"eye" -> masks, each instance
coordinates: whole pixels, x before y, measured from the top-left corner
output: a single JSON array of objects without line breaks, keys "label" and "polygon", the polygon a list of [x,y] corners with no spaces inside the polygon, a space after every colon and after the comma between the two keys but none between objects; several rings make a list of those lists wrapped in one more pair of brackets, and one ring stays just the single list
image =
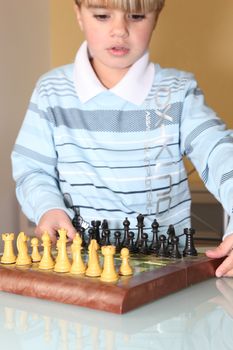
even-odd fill
[{"label": "eye", "polygon": [[100,21],[105,21],[110,18],[110,15],[104,14],[97,14],[93,15],[94,18]]},{"label": "eye", "polygon": [[128,17],[130,20],[135,21],[143,21],[141,20],[145,19],[145,15],[143,14],[132,14],[134,13],[130,14],[129,13]]}]

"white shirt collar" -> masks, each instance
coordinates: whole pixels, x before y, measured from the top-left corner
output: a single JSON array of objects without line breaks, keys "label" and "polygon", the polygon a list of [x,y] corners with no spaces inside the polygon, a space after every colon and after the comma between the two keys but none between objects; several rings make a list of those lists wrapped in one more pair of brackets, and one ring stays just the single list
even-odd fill
[{"label": "white shirt collar", "polygon": [[[147,51],[128,71],[118,84],[108,90],[116,95],[134,104],[139,105],[145,100],[151,88],[154,78],[155,67],[153,63],[149,62],[149,55]],[[90,63],[88,55],[87,42],[85,41],[81,46],[77,53],[74,65],[74,82],[77,93],[82,103],[84,103],[101,93],[107,90],[101,83],[97,77]]]}]

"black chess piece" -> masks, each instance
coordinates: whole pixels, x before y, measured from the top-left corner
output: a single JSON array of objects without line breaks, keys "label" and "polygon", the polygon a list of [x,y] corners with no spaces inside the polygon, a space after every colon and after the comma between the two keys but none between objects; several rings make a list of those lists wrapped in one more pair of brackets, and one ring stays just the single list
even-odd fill
[{"label": "black chess piece", "polygon": [[101,246],[104,246],[111,245],[110,239],[111,231],[109,229],[105,229],[102,233]]},{"label": "black chess piece", "polygon": [[81,226],[80,217],[76,212],[75,215],[73,219],[72,218],[72,223],[74,227],[76,230],[76,232],[80,234],[82,241],[82,246],[84,249],[88,246],[87,245],[85,238],[85,228]]},{"label": "black chess piece", "polygon": [[159,225],[156,219],[155,218],[151,226],[152,228],[152,232],[153,236],[152,237],[152,241],[149,248],[151,252],[151,253],[156,254],[158,252],[160,245],[158,237],[158,231]]},{"label": "black chess piece", "polygon": [[198,254],[196,249],[194,245],[194,237],[193,237],[195,233],[195,229],[191,228],[190,229],[186,228],[184,230],[184,235],[185,233],[186,237],[185,247],[183,251],[183,256],[197,256]]},{"label": "black chess piece", "polygon": [[97,220],[92,220],[91,223],[93,230],[93,239],[95,239],[99,245],[100,243],[100,231],[101,221]]},{"label": "black chess piece", "polygon": [[116,253],[119,253],[122,247],[121,244],[121,233],[120,231],[116,231],[114,232],[115,242],[114,244],[116,248]]},{"label": "black chess piece", "polygon": [[162,258],[167,257],[168,257],[167,251],[166,248],[166,236],[162,234],[162,235],[159,236],[160,247],[158,251],[157,256]]},{"label": "black chess piece", "polygon": [[111,245],[110,238],[111,231],[109,229],[105,229],[104,231],[105,239],[105,245]]},{"label": "black chess piece", "polygon": [[144,232],[143,234],[142,232],[141,240],[141,244],[139,248],[139,253],[147,255],[148,254],[150,254],[150,251],[148,245],[148,234]]},{"label": "black chess piece", "polygon": [[95,239],[94,232],[94,230],[91,226],[88,230],[88,241],[87,245],[89,246],[92,239]]},{"label": "black chess piece", "polygon": [[106,237],[105,230],[108,230],[108,222],[105,218],[102,222],[101,227],[101,231],[100,244],[101,246],[105,246],[106,244]]},{"label": "black chess piece", "polygon": [[88,245],[86,241],[86,239],[85,230],[82,226],[79,231],[82,241],[82,245],[81,246],[85,249],[87,249]]},{"label": "black chess piece", "polygon": [[133,231],[129,231],[128,235],[129,239],[127,243],[127,248],[128,248],[130,253],[135,253],[136,251],[134,243],[134,237],[135,235]]},{"label": "black chess piece", "polygon": [[137,225],[136,225],[138,229],[137,239],[136,239],[135,243],[135,247],[139,250],[141,244],[144,225],[144,216],[141,214],[140,213],[137,217]]},{"label": "black chess piece", "polygon": [[106,244],[106,239],[105,230],[102,230],[102,232],[100,244],[101,246],[105,246]]},{"label": "black chess piece", "polygon": [[109,228],[108,223],[108,222],[105,218],[102,222],[101,226],[102,230],[107,229]]},{"label": "black chess piece", "polygon": [[122,247],[126,247],[127,245],[127,243],[129,239],[129,232],[130,222],[127,217],[126,217],[124,221],[123,222],[124,229],[124,233],[122,241]]},{"label": "black chess piece", "polygon": [[167,232],[167,247],[166,247],[168,255],[170,255],[170,254],[173,250],[174,245],[173,243],[173,239],[176,235],[175,234],[175,230],[173,225],[171,225],[173,224],[169,225]]},{"label": "black chess piece", "polygon": [[72,223],[77,232],[79,232],[81,227],[80,223],[80,219],[78,214],[76,212],[72,220]]},{"label": "black chess piece", "polygon": [[172,239],[172,244],[173,248],[169,255],[170,258],[177,259],[181,259],[182,257],[181,253],[179,251],[179,237],[175,236]]},{"label": "black chess piece", "polygon": [[64,203],[66,207],[72,209],[74,213],[74,216],[72,220],[72,223],[77,232],[79,232],[82,226],[85,230],[86,229],[89,227],[89,223],[88,223],[84,220],[80,214],[80,210],[78,206],[73,204],[72,198],[70,194],[68,193],[64,193],[63,196]]}]

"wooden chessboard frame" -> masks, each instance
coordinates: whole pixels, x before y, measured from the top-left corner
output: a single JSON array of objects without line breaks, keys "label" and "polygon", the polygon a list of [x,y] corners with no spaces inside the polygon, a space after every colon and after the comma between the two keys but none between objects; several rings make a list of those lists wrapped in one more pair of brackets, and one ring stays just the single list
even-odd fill
[{"label": "wooden chessboard frame", "polygon": [[14,265],[0,265],[0,290],[6,292],[69,304],[105,311],[117,314],[122,314],[165,296],[215,276],[215,271],[224,259],[211,259],[202,254],[197,257],[190,257],[181,259],[162,267],[147,271],[127,277],[123,276],[115,283],[109,283],[103,282],[98,278],[90,278],[85,276],[56,273],[52,271],[44,271],[31,267],[17,267]]}]

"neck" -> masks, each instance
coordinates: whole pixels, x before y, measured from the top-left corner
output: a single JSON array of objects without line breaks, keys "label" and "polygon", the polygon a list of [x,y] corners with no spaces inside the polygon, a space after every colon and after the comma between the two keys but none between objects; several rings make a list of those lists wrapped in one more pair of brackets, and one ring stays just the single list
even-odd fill
[{"label": "neck", "polygon": [[129,68],[119,69],[114,69],[106,67],[102,67],[101,65],[96,65],[94,61],[91,61],[92,66],[98,78],[105,88],[109,89],[113,87],[120,82],[120,81],[124,76],[127,72]]}]

